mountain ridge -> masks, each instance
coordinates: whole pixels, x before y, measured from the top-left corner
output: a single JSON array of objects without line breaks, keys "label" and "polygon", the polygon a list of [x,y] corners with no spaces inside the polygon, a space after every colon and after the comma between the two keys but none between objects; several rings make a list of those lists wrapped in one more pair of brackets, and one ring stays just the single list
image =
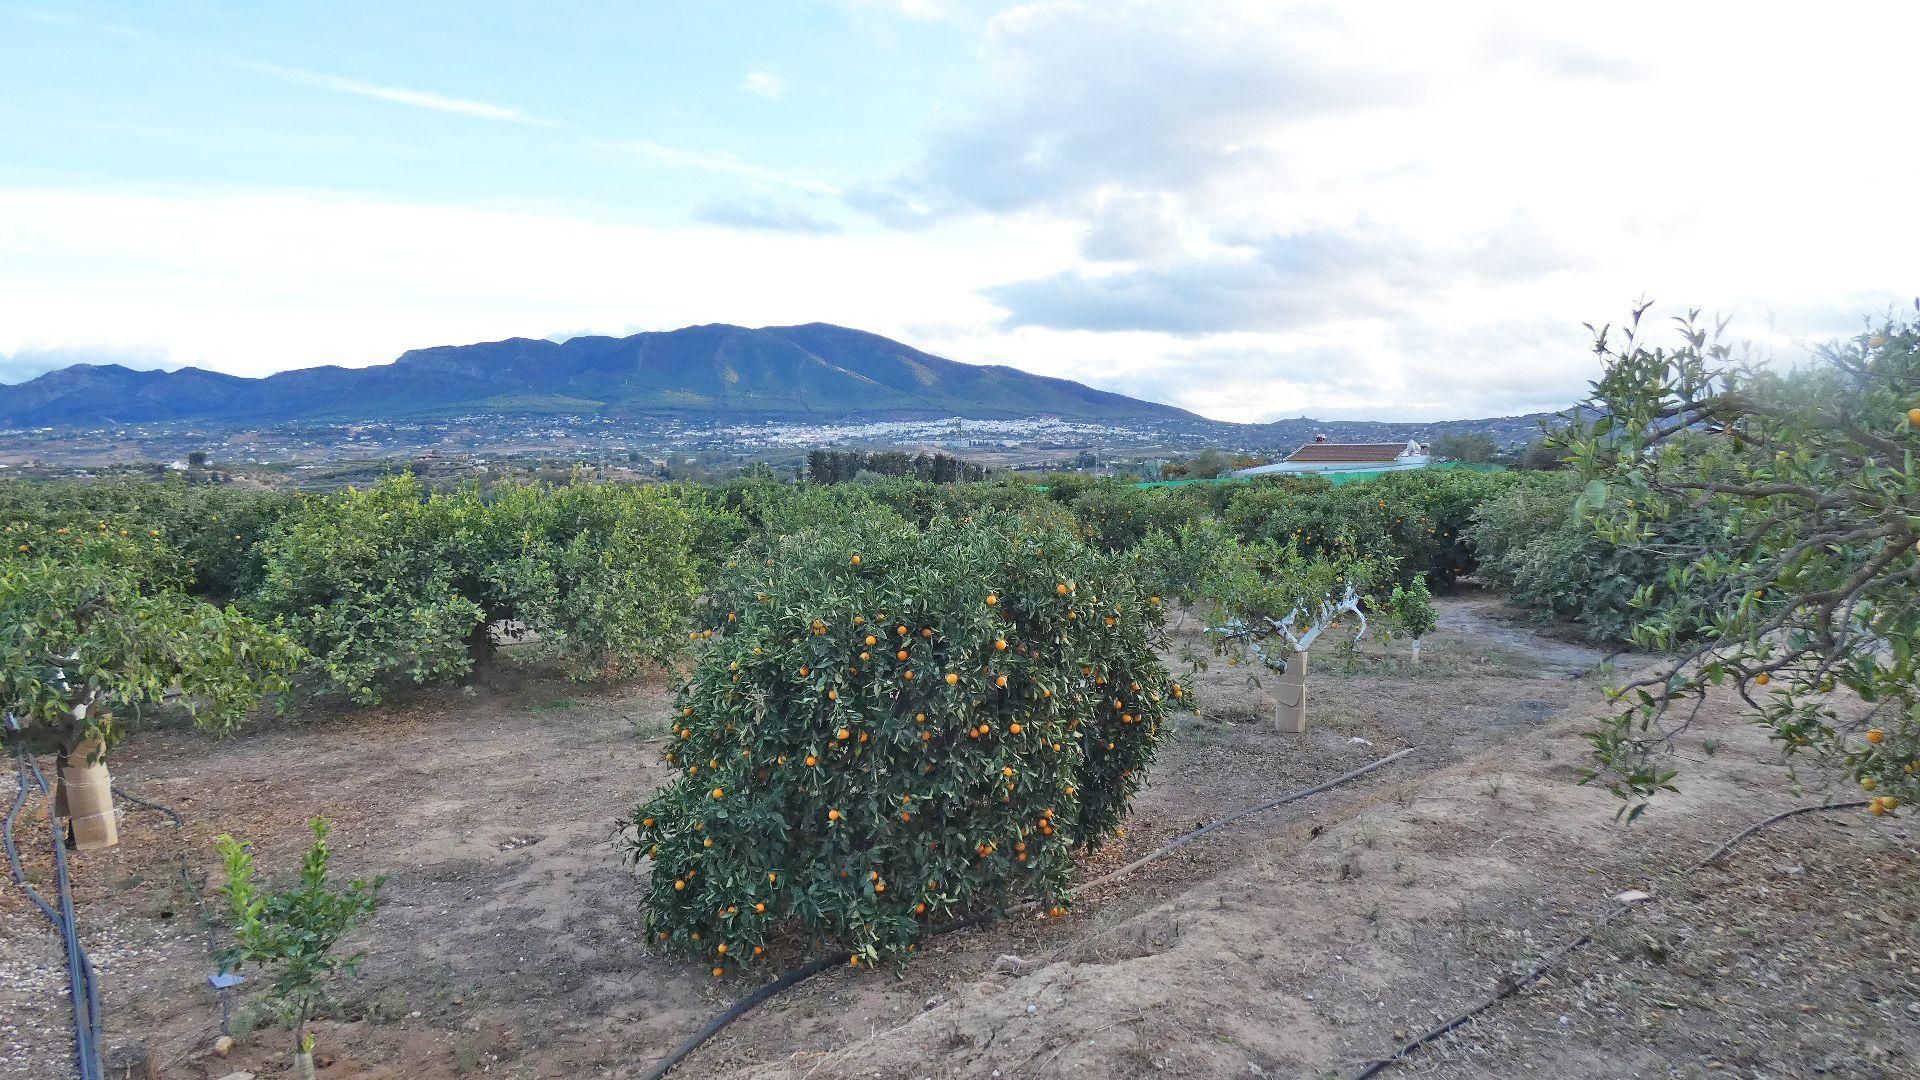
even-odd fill
[{"label": "mountain ridge", "polygon": [[943,358],[866,331],[822,323],[752,328],[715,323],[617,337],[588,335],[561,342],[525,337],[408,350],[389,363],[358,368],[324,365],[249,378],[189,367],[168,371],[131,369],[117,364],[76,364],[0,389],[0,425],[58,427],[100,423],[346,421],[441,417],[472,412],[534,413],[591,412],[609,416],[706,415],[902,418],[953,416],[982,419],[1052,416],[1085,420],[1206,419],[1184,410],[1002,365],[974,365]]}]

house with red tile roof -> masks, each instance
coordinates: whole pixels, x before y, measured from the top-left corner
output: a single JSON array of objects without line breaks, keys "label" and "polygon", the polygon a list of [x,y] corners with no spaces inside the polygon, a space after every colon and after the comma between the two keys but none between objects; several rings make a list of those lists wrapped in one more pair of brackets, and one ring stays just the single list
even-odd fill
[{"label": "house with red tile roof", "polygon": [[1319,435],[1314,442],[1303,445],[1283,461],[1238,471],[1234,476],[1249,476],[1338,472],[1399,471],[1423,468],[1432,462],[1428,447],[1416,441],[1376,443],[1334,443]]}]

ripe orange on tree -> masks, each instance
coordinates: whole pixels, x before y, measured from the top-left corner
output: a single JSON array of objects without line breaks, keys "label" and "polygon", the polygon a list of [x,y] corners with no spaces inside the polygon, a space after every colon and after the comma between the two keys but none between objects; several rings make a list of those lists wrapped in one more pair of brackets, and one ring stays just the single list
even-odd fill
[{"label": "ripe orange on tree", "polygon": [[[684,761],[718,762],[699,774],[700,795],[722,787],[724,802],[689,800],[688,766],[631,817],[635,851],[655,850],[647,930],[680,949],[697,933],[726,938],[737,957],[766,944],[779,927],[868,961],[905,953],[925,927],[914,916],[932,907],[972,910],[1032,898],[1063,908],[1074,852],[1113,836],[1143,778],[1162,724],[1176,697],[1156,652],[1166,644],[1164,626],[1131,561],[1086,544],[1058,521],[993,511],[965,523],[939,518],[919,530],[879,519],[768,541],[768,553],[712,584],[709,601],[739,618],[721,625],[680,696],[691,738],[677,741]],[[905,667],[858,662],[889,625],[902,640],[919,633],[919,664],[942,677],[914,679]],[[1076,593],[1102,608],[1141,613],[1107,628],[1057,599]],[[1126,723],[1099,686],[1131,686]],[[959,689],[966,672],[984,673],[992,693]],[[759,771],[789,756],[817,768]],[[870,623],[875,632],[835,635],[827,628]],[[1009,584],[982,595],[976,584],[983,576]],[[995,728],[1036,738],[987,739]],[[1048,642],[1046,649],[1013,649],[1013,642]],[[849,547],[863,552],[867,568],[851,563]],[[823,745],[837,756],[820,769]]]}]

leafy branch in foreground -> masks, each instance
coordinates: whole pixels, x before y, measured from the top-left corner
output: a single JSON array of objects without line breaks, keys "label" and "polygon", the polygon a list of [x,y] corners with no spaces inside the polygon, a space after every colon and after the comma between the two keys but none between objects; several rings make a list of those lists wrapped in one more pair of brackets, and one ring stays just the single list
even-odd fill
[{"label": "leafy branch in foreground", "polygon": [[[1569,458],[1587,482],[1579,506],[1606,542],[1655,550],[1668,565],[1664,582],[1643,582],[1637,600],[1648,613],[1634,631],[1638,645],[1678,654],[1658,671],[1614,690],[1619,711],[1589,736],[1602,778],[1625,802],[1622,812],[1631,820],[1658,791],[1675,789],[1663,752],[1697,715],[1712,687],[1729,685],[1785,752],[1842,770],[1875,796],[1872,810],[1883,814],[1920,794],[1920,679],[1913,646],[1920,629],[1920,372],[1920,325],[1890,318],[1852,339],[1822,347],[1806,366],[1784,369],[1751,361],[1723,342],[1725,323],[1707,328],[1694,311],[1677,320],[1680,344],[1670,349],[1644,343],[1641,305],[1621,333],[1598,328],[1595,349],[1607,368],[1568,435]],[[1720,522],[1720,529],[1675,531],[1665,524],[1704,513]],[[1652,597],[1660,587],[1691,597],[1689,605],[1656,605]]]}]

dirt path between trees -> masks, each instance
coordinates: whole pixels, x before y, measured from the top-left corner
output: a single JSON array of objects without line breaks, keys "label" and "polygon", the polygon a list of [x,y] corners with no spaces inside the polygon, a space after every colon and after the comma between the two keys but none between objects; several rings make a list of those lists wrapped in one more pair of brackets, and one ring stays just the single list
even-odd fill
[{"label": "dirt path between trees", "polygon": [[[1712,708],[1682,745],[1682,789],[1630,829],[1614,824],[1611,796],[1574,782],[1586,756],[1579,731],[1600,705],[1596,649],[1535,634],[1491,598],[1470,594],[1441,600],[1442,620],[1415,669],[1400,645],[1362,647],[1352,668],[1316,655],[1306,736],[1275,734],[1266,692],[1219,663],[1199,680],[1206,708],[1170,736],[1124,841],[1090,861],[1090,875],[1146,852],[1198,823],[1412,745],[1417,752],[1356,784],[1233,826],[1081,901],[1064,920],[1017,920],[930,941],[903,971],[835,972],[809,982],[734,1025],[686,1062],[685,1077],[1109,1077],[1339,1076],[1490,989],[1636,887],[1658,896],[1553,977],[1424,1052],[1406,1076],[1908,1076],[1920,1047],[1920,856],[1905,821],[1841,815],[1796,820],[1670,894],[1661,881],[1750,820],[1797,802],[1767,742],[1725,708]],[[223,1060],[208,1052],[221,1023],[198,896],[217,875],[212,839],[224,831],[254,841],[267,874],[291,870],[310,814],[333,816],[340,874],[389,873],[386,904],[361,939],[369,957],[334,1017],[317,1026],[323,1078],[631,1076],[754,984],[645,952],[637,902],[644,888],[610,842],[614,821],[667,774],[657,760],[671,689],[655,682],[607,690],[521,676],[502,666],[471,689],[217,743],[182,733],[145,733],[115,758],[123,786],[185,813],[184,830],[137,810],[123,820],[121,847],[79,859],[77,900],[88,946],[103,963],[109,1048],[143,1047],[166,1077],[281,1076],[288,1036],[234,1000],[242,1044]],[[59,950],[11,888],[0,900],[0,1077],[57,1077],[66,1060],[61,1008],[34,979]]]}]

